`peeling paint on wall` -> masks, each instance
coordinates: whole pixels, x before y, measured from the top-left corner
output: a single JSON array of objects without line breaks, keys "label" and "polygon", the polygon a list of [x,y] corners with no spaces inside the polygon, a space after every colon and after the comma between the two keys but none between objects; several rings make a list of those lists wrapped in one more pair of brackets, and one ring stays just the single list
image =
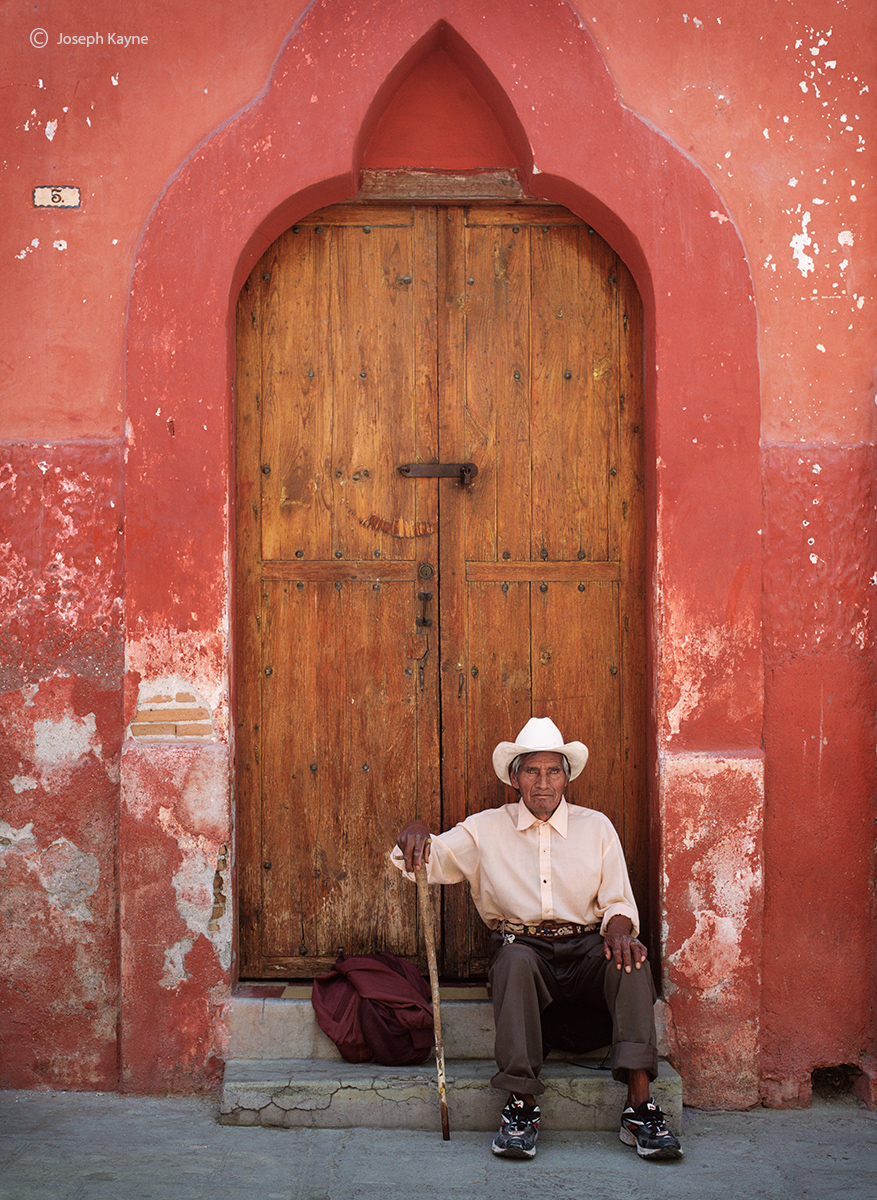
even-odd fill
[{"label": "peeling paint on wall", "polygon": [[[686,1101],[697,1105],[699,1096],[711,1096],[709,1103],[734,1107],[758,1100],[758,1034],[760,1018],[761,917],[764,891],[762,830],[763,822],[764,767],[761,759],[673,754],[662,756],[662,815],[666,827],[677,829],[681,836],[664,846],[661,874],[665,976],[664,989],[686,1066]],[[697,1055],[696,1046],[701,1039],[712,1047],[710,1056]]]},{"label": "peeling paint on wall", "polygon": [[[159,826],[174,839],[182,854],[182,865],[173,877],[177,911],[194,936],[188,940],[187,954],[198,935],[207,936],[214,946],[222,968],[228,971],[231,963],[232,931],[231,915],[226,905],[217,913],[217,876],[220,882],[218,894],[224,896],[229,884],[226,846],[204,837],[193,835],[183,828],[169,809],[159,809]],[[167,970],[161,986],[174,987],[180,982],[182,976]],[[175,950],[172,960],[175,964],[179,961],[182,970],[185,955],[180,959]]]}]

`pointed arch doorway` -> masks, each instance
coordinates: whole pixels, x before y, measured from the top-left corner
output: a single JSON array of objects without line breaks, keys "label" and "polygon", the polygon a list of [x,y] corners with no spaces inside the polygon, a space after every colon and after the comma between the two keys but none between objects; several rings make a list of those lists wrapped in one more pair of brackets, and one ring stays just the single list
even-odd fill
[{"label": "pointed arch doorway", "polygon": [[[487,67],[519,119],[540,171],[519,158],[526,192],[566,205],[592,222],[633,270],[645,308],[646,349],[648,601],[653,910],[660,907],[660,939],[681,1060],[699,1096],[732,1098],[751,1105],[758,1063],[760,922],[763,882],[757,863],[738,880],[740,894],[728,899],[714,875],[714,822],[701,823],[692,842],[691,813],[721,798],[723,832],[758,856],[763,802],[762,750],[761,481],[758,338],[751,272],[736,224],[704,172],[657,129],[621,103],[598,48],[569,4],[523,0],[363,0],[352,27],[343,3],[311,5],[284,47],[265,92],[192,151],[155,203],[138,247],[127,320],[126,372],[126,685],[130,693],[183,670],[215,707],[216,743],[174,748],[166,769],[155,748],[126,741],[121,764],[120,866],[124,1077],[132,1087],[174,1087],[184,1062],[188,1080],[210,1085],[229,983],[243,971],[225,926],[196,943],[199,966],[186,980],[190,1020],[180,1025],[180,992],[161,983],[178,928],[179,847],[154,815],[164,808],[186,826],[190,794],[178,781],[191,762],[212,781],[212,837],[235,844],[235,888],[247,890],[258,859],[241,863],[240,803],[232,782],[240,725],[253,720],[234,689],[242,667],[227,621],[234,594],[228,566],[232,508],[234,356],[225,315],[261,253],[292,223],[315,209],[356,195],[357,139],[372,105],[420,35],[445,19]],[[692,939],[691,880],[723,921],[730,914],[746,948],[726,990],[716,1042],[716,1012],[700,1004],[701,954]],[[169,437],[167,413],[198,412]],[[197,504],[183,513],[182,478],[196,486]],[[558,73],[557,47],[566,47],[566,70]]]},{"label": "pointed arch doorway", "polygon": [[[305,978],[329,968],[338,954],[385,948],[424,963],[414,892],[386,862],[399,825],[418,814],[436,830],[509,797],[489,767],[495,741],[513,736],[531,714],[551,715],[565,734],[588,742],[592,761],[569,791],[570,800],[606,811],[622,835],[640,905],[647,903],[646,703],[642,430],[642,322],[639,295],[624,264],[592,229],[559,205],[344,204],[315,213],[280,236],[250,273],[237,309],[238,796],[241,874],[241,976]],[[486,938],[463,888],[444,890],[443,969],[446,978],[478,978],[486,969]]]}]

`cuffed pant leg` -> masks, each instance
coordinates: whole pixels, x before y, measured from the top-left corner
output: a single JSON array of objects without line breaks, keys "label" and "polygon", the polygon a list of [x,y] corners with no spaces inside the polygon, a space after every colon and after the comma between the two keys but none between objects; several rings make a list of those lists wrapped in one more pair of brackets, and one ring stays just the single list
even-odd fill
[{"label": "cuffed pant leg", "polygon": [[496,1036],[495,1041],[495,1055],[498,1071],[491,1081],[496,1088],[520,1094],[540,1094],[545,1090],[538,1078],[543,1059],[543,1050],[540,1014],[553,1000],[539,954],[531,947],[518,942],[500,945],[491,962],[489,976],[492,990]]},{"label": "cuffed pant leg", "polygon": [[654,1006],[656,995],[651,971],[647,964],[628,973],[623,970],[619,971],[612,962],[607,962],[604,978],[604,997],[613,1021],[612,1051],[610,1060],[613,1076],[617,1080],[626,1081],[629,1069],[645,1069],[649,1074],[650,1080],[654,1080],[658,1072],[658,1058]]}]

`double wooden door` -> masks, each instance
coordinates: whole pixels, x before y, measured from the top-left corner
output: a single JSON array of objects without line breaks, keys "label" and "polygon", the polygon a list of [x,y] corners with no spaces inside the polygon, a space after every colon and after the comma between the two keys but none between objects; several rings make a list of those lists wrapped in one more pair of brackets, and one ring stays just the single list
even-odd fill
[{"label": "double wooden door", "polygon": [[[316,213],[280,236],[255,267],[240,296],[237,314],[237,741],[241,972],[244,977],[307,977],[330,968],[337,955],[383,948],[424,963],[414,889],[387,862],[400,825],[419,815],[436,831],[512,796],[494,777],[489,759],[496,741],[512,739],[530,715],[552,716],[565,736],[590,745],[590,764],[566,792],[570,800],[606,811],[621,834],[641,907],[647,898],[641,305],[629,272],[599,235],[564,209],[552,207],[341,206]],[[443,890],[443,945],[445,977],[476,977],[486,969],[484,932],[463,887]]]}]

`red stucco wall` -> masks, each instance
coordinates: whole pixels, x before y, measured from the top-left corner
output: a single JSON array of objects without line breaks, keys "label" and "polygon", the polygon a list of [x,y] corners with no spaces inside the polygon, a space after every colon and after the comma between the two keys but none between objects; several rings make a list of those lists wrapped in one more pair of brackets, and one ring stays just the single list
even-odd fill
[{"label": "red stucco wall", "polygon": [[[806,1103],[814,1067],[855,1062],[874,1077],[873,817],[874,335],[874,20],[870,2],[712,3],[694,16],[674,0],[634,6],[617,3],[332,2],[312,5],[297,27],[288,0],[266,0],[256,16],[233,2],[119,6],[85,1],[2,15],[8,84],[4,144],[4,346],[0,361],[0,547],[4,603],[0,839],[4,918],[2,1024],[4,1085],[185,1090],[215,1084],[222,1054],[222,1007],[233,979],[230,865],[227,467],[229,459],[227,324],[235,289],[262,245],[307,209],[349,193],[364,128],[383,136],[372,101],[400,57],[442,16],[463,40],[457,58],[498,113],[517,114],[505,141],[521,162],[520,128],[535,156],[534,192],[583,211],[628,259],[650,312],[655,808],[667,1004],[688,1096],[702,1103]],[[147,745],[130,739],[125,725],[148,693],[210,712],[210,735],[189,745]],[[82,187],[81,210],[34,210],[32,187],[55,182]],[[60,37],[97,33],[102,45],[57,44]],[[36,26],[49,34],[44,49],[28,42]],[[149,43],[110,44],[110,31]]]}]

